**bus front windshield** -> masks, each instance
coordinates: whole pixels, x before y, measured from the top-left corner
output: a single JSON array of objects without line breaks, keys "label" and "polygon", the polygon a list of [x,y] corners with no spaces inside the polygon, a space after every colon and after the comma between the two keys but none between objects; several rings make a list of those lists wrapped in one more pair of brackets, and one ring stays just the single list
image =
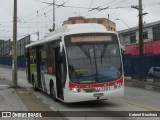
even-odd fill
[{"label": "bus front windshield", "polygon": [[75,44],[71,45],[66,45],[66,47],[68,58],[69,78],[72,82],[77,83],[95,83],[108,82],[116,80],[120,77],[121,77],[122,73],[121,60],[119,47],[118,40],[117,38],[117,42],[95,42],[86,43],[84,42],[79,42]]}]

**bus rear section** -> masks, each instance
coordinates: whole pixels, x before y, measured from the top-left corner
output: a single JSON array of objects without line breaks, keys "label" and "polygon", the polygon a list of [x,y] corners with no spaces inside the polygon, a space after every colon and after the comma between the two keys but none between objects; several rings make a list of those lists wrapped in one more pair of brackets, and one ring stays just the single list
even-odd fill
[{"label": "bus rear section", "polygon": [[114,33],[93,33],[91,34],[83,34],[69,35],[64,37],[66,52],[67,63],[68,73],[65,87],[64,92],[64,102],[77,102],[84,101],[101,100],[110,98],[123,96],[124,92],[124,81],[122,65],[122,61],[120,45],[118,39],[117,35]]}]

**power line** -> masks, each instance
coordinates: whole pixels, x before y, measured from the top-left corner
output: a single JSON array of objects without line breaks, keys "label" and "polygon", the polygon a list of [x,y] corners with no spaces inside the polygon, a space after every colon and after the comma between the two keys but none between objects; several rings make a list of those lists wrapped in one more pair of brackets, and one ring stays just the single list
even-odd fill
[{"label": "power line", "polygon": [[160,5],[160,2],[154,2],[156,3],[153,2],[151,3],[144,3],[143,6],[145,5],[149,6],[153,6]]},{"label": "power line", "polygon": [[[107,9],[117,9],[126,8],[130,8],[128,7],[119,7],[111,8],[109,7],[122,3],[120,2],[124,2],[122,1],[107,7],[101,8],[99,7],[106,6],[104,5],[109,4],[115,1],[115,0],[108,2],[107,3],[102,5],[95,8],[80,7],[78,6],[69,6],[65,5],[69,0],[63,2],[65,3],[60,4],[50,3],[37,0],[33,0],[35,1],[47,4],[51,4],[48,6],[47,7],[48,7],[54,4],[55,6],[60,7],[65,7],[74,8],[78,8],[79,10],[79,8],[83,9],[87,9],[91,11],[96,10],[101,11]],[[29,16],[36,13],[37,11],[28,15]],[[53,10],[48,10],[50,11],[44,12],[46,13],[51,11]],[[26,20],[28,21],[34,19],[33,17],[32,19]],[[41,9],[39,10],[42,10],[46,8],[46,7]],[[39,16],[42,15],[41,13]],[[95,13],[90,13],[93,14]],[[88,16],[91,14],[87,15]],[[127,0],[123,0],[125,1]],[[26,24],[26,21],[25,22]]]},{"label": "power line", "polygon": [[92,0],[90,5],[90,9],[91,8],[94,0]]},{"label": "power line", "polygon": [[[130,8],[132,6],[129,6],[125,7],[121,7],[109,8],[107,9],[117,9],[126,8]],[[53,9],[50,10],[46,12],[45,13],[49,12]],[[111,2],[107,2],[109,3],[113,2],[112,0]],[[59,23],[63,22],[61,21],[59,22],[57,23]],[[116,5],[114,4],[115,5],[110,5],[112,6]],[[41,13],[39,16],[42,15]],[[120,3],[115,3],[118,4]],[[31,20],[34,18],[30,19]],[[87,9],[89,9],[88,7]],[[103,4],[103,6],[104,6],[104,5]],[[72,7],[73,7],[73,6],[72,5]],[[97,12],[97,11],[96,10],[96,12]],[[98,10],[98,12],[99,12],[99,11]],[[44,14],[44,13],[43,12],[43,14]],[[93,14],[93,13],[92,12],[92,14]]]},{"label": "power line", "polygon": [[37,11],[41,11],[51,6],[52,5],[48,5],[48,6],[40,9],[34,12],[29,14],[26,16],[21,18],[20,20],[22,20],[26,18],[29,18],[27,17],[37,13]]},{"label": "power line", "polygon": [[[34,19],[35,17],[32,18],[23,22],[21,20],[21,23],[29,23],[26,21],[30,21]],[[51,9],[46,12],[45,13],[47,13],[52,11],[54,9]],[[40,13],[42,14],[39,14],[39,16],[43,15],[44,13]],[[37,16],[36,15],[36,17],[37,17]]]},{"label": "power line", "polygon": [[[113,4],[110,3],[112,3],[116,1],[117,0],[112,0],[104,4],[97,7],[92,7],[93,1],[94,0],[90,1],[92,2],[90,5],[90,7],[84,7],[78,6],[66,5],[66,4],[69,0],[64,1],[64,0],[63,1],[63,3],[61,4],[56,4],[56,2],[57,0],[53,3],[49,3],[38,0],[34,0],[34,1],[40,2],[44,4],[44,3],[47,4],[45,3],[49,4],[45,7],[38,10],[39,11],[43,10],[47,8],[48,8],[54,4],[55,4],[55,7],[56,5],[58,9],[59,7],[68,8],[66,7],[70,8],[85,9],[94,11],[95,9],[96,11],[95,13],[102,11],[108,9],[117,9],[130,8],[130,6],[122,7],[112,7],[118,4],[122,4],[120,2]],[[30,16],[36,13],[37,11],[36,12],[29,14],[26,16],[20,19],[21,20],[25,20],[23,19],[28,18],[28,16]],[[36,17],[34,17],[28,20],[24,21],[24,23],[35,23],[30,21]],[[35,27],[22,27],[25,28],[31,28],[31,29]],[[52,10],[52,9],[46,12],[45,13],[51,12]],[[110,4],[112,5],[105,7],[103,7],[109,4]],[[23,21],[18,22],[23,24]],[[44,13],[43,14],[39,14],[39,16],[43,15]],[[120,1],[123,2],[127,0],[122,0],[124,1]],[[89,13],[89,11],[86,12]],[[94,14],[94,13],[90,13],[93,14]],[[88,14],[87,16],[89,16]],[[59,21],[58,23],[60,23]]]},{"label": "power line", "polygon": [[119,11],[116,13],[111,14],[111,17],[109,18],[114,18],[116,16],[117,17],[124,14],[134,11],[134,9],[128,9],[127,11],[125,10],[124,12],[124,8],[122,11]]},{"label": "power line", "polygon": [[90,10],[83,13],[80,15],[83,15],[94,10],[96,10],[101,7],[109,4],[116,1],[117,0],[113,0],[111,1],[106,3],[102,5],[92,8],[90,6]]},{"label": "power line", "polygon": [[[63,4],[62,6],[62,4],[58,5],[60,4],[56,4],[54,5],[59,6],[63,7],[61,6],[66,7],[76,8],[87,9],[92,9],[92,10],[96,8],[87,8],[85,7],[71,6],[67,6]],[[106,8],[98,8],[96,9],[100,9],[98,10],[101,11],[105,9],[117,9],[126,8],[130,8],[128,7],[121,7],[109,8],[110,6],[108,7]],[[115,0],[108,2],[107,3],[102,5],[101,7],[107,4],[109,4],[113,2]],[[35,18],[36,17],[33,18],[28,20],[24,22],[25,23],[29,23],[27,21],[29,21]],[[45,13],[52,11],[52,9],[46,12]],[[70,0],[66,0],[68,1],[64,2],[65,4]],[[118,3],[117,3],[113,5],[110,5],[113,6],[117,4],[120,4]],[[39,16],[40,16],[44,14],[40,14]],[[37,11],[33,13],[39,12]],[[42,3],[47,3],[45,2],[44,2]],[[93,13],[92,13],[90,14],[95,14]],[[50,4],[54,4],[52,3],[51,3]],[[41,8],[40,10],[42,10]],[[126,1],[127,0],[125,0],[125,1]],[[123,1],[122,0],[122,2],[123,2]],[[49,5],[49,6],[50,6],[51,5]],[[45,8],[46,8],[46,7],[45,6]],[[22,22],[21,21],[21,23],[22,23]]]},{"label": "power line", "polygon": [[[103,6],[93,7],[95,8],[87,7],[77,6],[65,5],[66,3],[67,2],[63,2],[62,4],[51,3],[45,2],[40,1],[43,3],[53,5],[53,4],[58,7],[64,7],[75,8],[88,9],[92,11],[94,10],[98,10],[99,11],[107,9],[112,6],[119,4],[120,4],[125,1],[126,1],[128,0],[124,0],[115,4],[113,4],[113,5],[102,8],[99,8],[105,6],[107,4],[109,4],[115,1],[115,0],[112,1],[107,3],[102,5]],[[119,9],[117,8],[110,8],[113,9]],[[118,7],[121,8],[123,7]],[[38,0],[36,0],[36,1],[37,1]]]},{"label": "power line", "polygon": [[128,0],[125,0],[121,1],[112,5],[102,8],[98,8],[98,11],[91,13],[85,16],[88,16],[94,14],[103,10],[109,9],[111,6],[116,6],[114,5],[120,4]]}]

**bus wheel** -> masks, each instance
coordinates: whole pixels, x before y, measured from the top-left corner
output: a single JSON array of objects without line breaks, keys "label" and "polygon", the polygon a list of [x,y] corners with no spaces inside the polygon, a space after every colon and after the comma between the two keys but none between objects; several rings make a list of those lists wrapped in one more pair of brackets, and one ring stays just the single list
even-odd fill
[{"label": "bus wheel", "polygon": [[54,101],[58,102],[59,101],[56,97],[56,93],[54,87],[53,83],[52,85],[51,83],[50,90],[50,94]]}]

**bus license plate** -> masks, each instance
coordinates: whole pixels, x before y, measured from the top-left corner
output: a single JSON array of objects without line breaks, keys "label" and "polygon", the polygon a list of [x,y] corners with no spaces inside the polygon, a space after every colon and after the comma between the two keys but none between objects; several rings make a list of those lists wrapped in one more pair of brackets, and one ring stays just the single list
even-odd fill
[{"label": "bus license plate", "polygon": [[92,95],[95,97],[100,97],[104,95],[103,93],[97,93]]}]

